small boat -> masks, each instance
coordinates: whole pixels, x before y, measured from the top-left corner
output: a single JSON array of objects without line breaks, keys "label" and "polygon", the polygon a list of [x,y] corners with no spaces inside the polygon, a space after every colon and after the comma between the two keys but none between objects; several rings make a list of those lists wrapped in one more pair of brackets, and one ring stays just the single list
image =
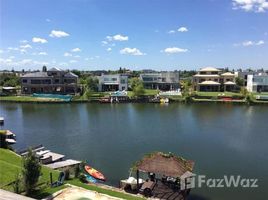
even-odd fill
[{"label": "small boat", "polygon": [[93,183],[97,183],[97,179],[96,179],[90,175],[89,174],[85,174],[86,180],[89,182]]},{"label": "small boat", "polygon": [[86,172],[94,178],[95,178],[99,180],[105,181],[106,180],[103,174],[95,169],[87,165],[86,164],[84,168]]},{"label": "small boat", "polygon": [[0,117],[0,125],[3,125],[4,123],[4,117]]},{"label": "small boat", "polygon": [[169,99],[167,98],[162,98],[161,100],[160,98],[160,103],[163,104],[168,104],[169,103]]}]

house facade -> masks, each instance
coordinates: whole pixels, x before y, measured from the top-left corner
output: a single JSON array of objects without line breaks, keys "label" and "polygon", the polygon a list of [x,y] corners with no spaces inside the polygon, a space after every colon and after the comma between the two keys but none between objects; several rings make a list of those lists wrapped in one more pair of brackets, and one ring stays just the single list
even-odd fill
[{"label": "house facade", "polygon": [[21,92],[24,94],[41,93],[70,94],[74,94],[77,92],[78,88],[77,84],[78,82],[78,76],[71,72],[69,72],[62,70],[58,68],[52,68],[47,71],[28,73],[21,76]]},{"label": "house facade", "polygon": [[268,92],[268,74],[261,73],[257,75],[248,75],[247,78],[247,90],[250,92]]},{"label": "house facade", "polygon": [[99,86],[98,90],[101,91],[120,91],[127,90],[128,88],[128,76],[119,74],[107,74],[109,75],[102,74],[102,75],[98,77],[99,82]]},{"label": "house facade", "polygon": [[231,91],[234,89],[235,85],[235,76],[234,74],[230,72],[226,72],[224,73],[220,70],[216,68],[210,67],[205,67],[207,68],[202,68],[197,74],[193,76],[193,86],[195,91],[217,92],[222,91]]},{"label": "house facade", "polygon": [[167,91],[170,90],[174,90],[179,89],[180,85],[179,84],[179,72],[160,72],[158,73],[146,73],[140,74],[140,80],[143,82],[144,88],[149,89],[154,89]]}]

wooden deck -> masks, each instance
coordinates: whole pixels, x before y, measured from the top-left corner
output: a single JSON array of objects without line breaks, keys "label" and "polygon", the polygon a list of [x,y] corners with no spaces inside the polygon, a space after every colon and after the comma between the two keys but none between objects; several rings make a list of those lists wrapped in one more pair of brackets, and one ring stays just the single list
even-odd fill
[{"label": "wooden deck", "polygon": [[50,164],[44,165],[46,166],[53,169],[57,169],[66,167],[76,165],[81,163],[81,161],[71,160],[73,159],[68,159],[68,160],[56,162]]},{"label": "wooden deck", "polygon": [[170,186],[166,185],[159,180],[152,191],[153,195],[152,197],[165,200],[183,200],[187,199],[183,196],[183,192],[178,189],[172,189]]}]

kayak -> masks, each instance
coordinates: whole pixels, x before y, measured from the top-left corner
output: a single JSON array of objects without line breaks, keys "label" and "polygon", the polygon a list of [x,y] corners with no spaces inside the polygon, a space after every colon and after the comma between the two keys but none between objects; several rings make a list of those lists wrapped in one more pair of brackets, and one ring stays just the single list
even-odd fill
[{"label": "kayak", "polygon": [[99,180],[105,181],[105,178],[103,174],[95,169],[87,165],[84,167],[86,172],[94,178],[98,179]]},{"label": "kayak", "polygon": [[87,181],[93,183],[97,183],[97,180],[95,178],[88,174],[85,174],[86,178]]}]

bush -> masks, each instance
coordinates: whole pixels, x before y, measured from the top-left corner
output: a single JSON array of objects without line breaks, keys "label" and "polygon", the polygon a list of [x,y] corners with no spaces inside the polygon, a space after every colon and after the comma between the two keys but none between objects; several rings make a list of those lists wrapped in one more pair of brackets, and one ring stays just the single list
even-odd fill
[{"label": "bush", "polygon": [[70,169],[68,168],[64,170],[65,175],[65,179],[68,180],[70,180]]},{"label": "bush", "polygon": [[35,155],[30,148],[28,151],[28,153],[23,159],[23,171],[22,169],[23,182],[25,189],[27,195],[31,194],[35,188],[40,176],[41,172],[41,166],[38,160]]},{"label": "bush", "polygon": [[82,183],[86,183],[87,182],[86,177],[82,172],[79,176],[79,179]]},{"label": "bush", "polygon": [[15,176],[15,180],[13,184],[13,189],[15,193],[19,194],[21,191],[22,184],[21,186],[22,179],[20,174],[18,173],[16,173]]}]

